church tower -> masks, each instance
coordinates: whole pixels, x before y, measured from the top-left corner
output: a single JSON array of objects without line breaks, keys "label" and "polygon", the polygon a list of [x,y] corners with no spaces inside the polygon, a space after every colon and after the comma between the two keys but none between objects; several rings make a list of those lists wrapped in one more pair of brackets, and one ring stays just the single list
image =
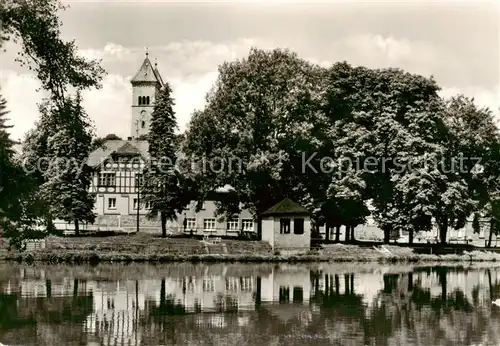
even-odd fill
[{"label": "church tower", "polygon": [[157,94],[163,86],[163,82],[158,70],[156,63],[152,65],[147,52],[145,59],[136,75],[132,78],[131,82],[133,90],[132,111],[131,136],[133,138],[137,138],[148,133],[155,100]]}]

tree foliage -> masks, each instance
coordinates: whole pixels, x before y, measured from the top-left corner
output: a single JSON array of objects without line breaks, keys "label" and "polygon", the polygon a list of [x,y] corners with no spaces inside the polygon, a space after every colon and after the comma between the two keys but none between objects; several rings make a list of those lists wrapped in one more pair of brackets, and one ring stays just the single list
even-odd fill
[{"label": "tree foliage", "polygon": [[208,104],[205,109],[194,114],[189,126],[186,149],[189,157],[199,161],[198,177],[201,182],[201,199],[215,187],[229,184],[234,188],[237,197],[221,203],[219,213],[234,214],[241,207],[248,208],[258,214],[285,197],[292,198],[304,203],[304,187],[301,170],[302,151],[310,152],[310,139],[318,114],[320,68],[305,61],[289,51],[276,49],[268,52],[253,48],[247,58],[229,63],[225,63],[219,67],[219,76],[214,88],[207,98]]},{"label": "tree foliage", "polygon": [[92,140],[91,149],[94,150],[99,148],[103,148],[106,141],[111,140],[121,140],[123,139],[115,134],[107,134],[106,136],[102,137],[97,137]]},{"label": "tree foliage", "polygon": [[93,87],[98,87],[104,71],[100,66],[98,61],[89,61],[77,55],[77,47],[74,41],[66,42],[62,39],[60,30],[61,24],[58,17],[58,12],[64,8],[59,0],[7,0],[0,3],[1,37],[0,42],[10,40],[20,44],[22,49],[18,60],[35,72],[44,90],[48,91],[53,101],[63,104],[68,88],[85,89]]},{"label": "tree foliage", "polygon": [[81,105],[81,98],[79,92],[74,99],[67,98],[63,107],[53,106],[49,110],[53,124],[59,131],[50,133],[47,140],[47,156],[49,164],[44,175],[44,181],[39,190],[50,207],[50,212],[52,216],[75,224],[75,230],[77,235],[79,230],[79,223],[84,222],[94,223],[95,216],[93,212],[94,198],[89,192],[90,182],[90,172],[85,163],[90,152],[92,136],[90,123],[87,115]]},{"label": "tree foliage", "polygon": [[[99,65],[99,61],[87,60],[77,54],[77,48],[74,41],[67,42],[62,39],[60,30],[61,26],[58,16],[59,11],[64,9],[59,0],[23,0],[17,1],[7,0],[0,3],[0,19],[2,23],[0,43],[5,49],[5,42],[10,41],[20,46],[20,53],[16,60],[34,72],[41,84],[41,88],[49,97],[40,107],[41,116],[34,130],[28,133],[23,144],[22,165],[27,174],[17,176],[16,183],[24,187],[17,196],[21,201],[21,206],[18,210],[22,215],[21,221],[11,234],[16,241],[34,235],[40,220],[44,219],[46,230],[52,232],[52,221],[55,216],[75,223],[77,231],[79,221],[92,221],[93,200],[88,193],[89,178],[87,172],[79,172],[87,158],[90,141],[88,120],[82,108],[80,96],[72,97],[72,92],[95,87],[99,88],[104,71]],[[68,168],[57,169],[56,162],[79,162]]]},{"label": "tree foliage", "polygon": [[149,203],[150,207],[149,216],[154,217],[160,215],[163,237],[166,237],[166,221],[176,219],[176,212],[181,212],[189,202],[189,197],[185,190],[186,185],[183,181],[184,177],[180,174],[176,168],[178,146],[177,137],[174,132],[177,128],[177,124],[173,108],[174,101],[171,95],[172,91],[169,84],[167,82],[158,95],[151,118],[151,123],[148,137],[150,162],[144,176],[144,184],[141,190],[143,201]]},{"label": "tree foliage", "polygon": [[[370,212],[384,232],[386,243],[393,231],[409,231],[411,240],[416,232],[431,231],[434,221],[440,230],[441,241],[445,243],[448,227],[461,228],[473,211],[484,209],[492,198],[492,191],[498,191],[498,132],[490,112],[475,106],[472,100],[458,96],[447,102],[438,95],[439,87],[434,79],[408,73],[398,69],[372,69],[351,66],[345,62],[335,64],[327,69],[316,66],[285,50],[264,51],[253,48],[247,58],[221,65],[218,79],[207,97],[207,106],[193,115],[186,137],[186,151],[189,157],[204,161],[197,165],[196,179],[201,190],[200,199],[205,198],[211,189],[228,184],[234,188],[233,196],[221,202],[219,213],[234,214],[242,207],[249,208],[257,215],[284,197],[289,197],[303,204],[312,212],[316,224],[326,224],[330,227],[347,226],[348,230],[363,222]],[[453,166],[455,161],[463,156],[480,157],[484,160],[480,165],[468,160],[460,172]],[[354,236],[348,232],[346,240]]]},{"label": "tree foliage", "polygon": [[16,164],[14,156],[13,142],[10,137],[9,130],[12,126],[7,124],[8,118],[7,102],[0,94],[0,218],[3,224],[14,220],[17,221],[21,220],[19,193],[22,189],[22,171],[20,166]]}]

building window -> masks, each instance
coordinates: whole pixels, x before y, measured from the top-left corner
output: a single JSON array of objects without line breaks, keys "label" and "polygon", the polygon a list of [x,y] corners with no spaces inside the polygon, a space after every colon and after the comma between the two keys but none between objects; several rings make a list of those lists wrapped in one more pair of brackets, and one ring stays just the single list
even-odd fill
[{"label": "building window", "polygon": [[149,105],[150,103],[150,98],[148,95],[146,98],[146,104]]},{"label": "building window", "polygon": [[250,232],[254,231],[254,223],[252,219],[243,219],[242,222],[242,227],[243,231]]},{"label": "building window", "polygon": [[145,126],[145,121],[141,121],[141,128],[143,128],[144,130]]},{"label": "building window", "polygon": [[108,198],[108,209],[116,209],[116,198]]},{"label": "building window", "polygon": [[114,173],[100,173],[99,176],[99,187],[115,187],[116,185],[116,174]]},{"label": "building window", "polygon": [[230,231],[237,231],[238,229],[238,219],[231,219],[227,221],[227,230]]},{"label": "building window", "polygon": [[280,219],[280,234],[290,234],[290,219],[286,218],[284,219]]},{"label": "building window", "polygon": [[138,98],[138,105],[142,105],[142,98],[140,95]]},{"label": "building window", "polygon": [[294,221],[294,234],[298,234],[299,235],[304,234],[304,219],[302,218],[295,218]]},{"label": "building window", "polygon": [[208,218],[204,219],[204,230],[207,231],[214,231],[216,228],[216,222],[215,218]]},{"label": "building window", "polygon": [[[144,208],[147,209],[152,209],[152,203],[151,201],[147,201],[146,203],[145,201]],[[136,210],[137,210],[138,206],[138,200],[139,199],[135,198],[133,200],[133,209]]]},{"label": "building window", "polygon": [[186,229],[189,230],[195,230],[196,228],[196,219],[194,218],[186,218]]}]

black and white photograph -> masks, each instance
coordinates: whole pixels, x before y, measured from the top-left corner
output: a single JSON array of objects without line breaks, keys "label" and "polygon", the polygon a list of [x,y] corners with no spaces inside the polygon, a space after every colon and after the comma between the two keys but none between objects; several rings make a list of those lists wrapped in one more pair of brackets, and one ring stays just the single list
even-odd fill
[{"label": "black and white photograph", "polygon": [[0,13],[0,346],[220,346],[299,346],[312,345],[355,346],[500,346],[500,81],[500,1],[363,0],[234,0],[230,1],[112,0],[1,0]]}]

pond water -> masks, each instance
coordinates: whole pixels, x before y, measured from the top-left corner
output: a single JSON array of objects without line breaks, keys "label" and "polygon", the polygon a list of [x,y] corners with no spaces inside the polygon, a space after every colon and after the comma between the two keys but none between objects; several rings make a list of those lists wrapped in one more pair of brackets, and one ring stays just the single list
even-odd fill
[{"label": "pond water", "polygon": [[445,267],[385,266],[377,264],[309,264],[305,265],[271,264],[189,264],[185,263],[157,266],[140,264],[85,266],[31,266],[0,264],[0,344],[13,345],[229,345],[500,345],[500,308],[491,302],[500,297],[500,266]]}]

